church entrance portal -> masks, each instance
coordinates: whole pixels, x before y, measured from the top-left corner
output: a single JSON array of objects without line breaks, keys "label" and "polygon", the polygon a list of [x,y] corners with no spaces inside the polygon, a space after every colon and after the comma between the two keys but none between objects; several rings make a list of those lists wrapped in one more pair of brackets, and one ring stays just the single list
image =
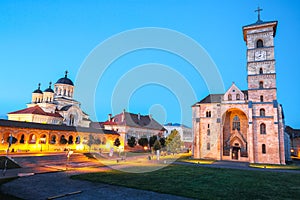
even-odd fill
[{"label": "church entrance portal", "polygon": [[239,152],[240,148],[238,147],[232,147],[232,159],[237,160],[239,159]]}]

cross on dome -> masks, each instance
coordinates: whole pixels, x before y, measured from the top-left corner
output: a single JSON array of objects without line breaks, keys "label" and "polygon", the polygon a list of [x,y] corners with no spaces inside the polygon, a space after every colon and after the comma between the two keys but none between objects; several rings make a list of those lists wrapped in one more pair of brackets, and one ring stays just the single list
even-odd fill
[{"label": "cross on dome", "polygon": [[65,74],[65,78],[67,78],[68,71],[66,69]]}]

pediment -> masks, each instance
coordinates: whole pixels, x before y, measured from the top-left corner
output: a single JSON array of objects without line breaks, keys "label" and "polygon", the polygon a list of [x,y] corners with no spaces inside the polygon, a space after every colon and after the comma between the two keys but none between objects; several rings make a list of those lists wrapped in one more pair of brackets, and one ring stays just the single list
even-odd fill
[{"label": "pediment", "polygon": [[245,96],[243,92],[236,86],[234,82],[233,82],[231,86],[226,92],[223,97],[223,100],[226,101],[235,101],[244,100],[245,98]]}]

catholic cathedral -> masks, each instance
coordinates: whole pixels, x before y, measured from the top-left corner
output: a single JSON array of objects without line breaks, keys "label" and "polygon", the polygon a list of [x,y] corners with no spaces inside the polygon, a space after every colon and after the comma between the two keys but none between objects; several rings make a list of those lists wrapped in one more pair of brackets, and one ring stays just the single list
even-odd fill
[{"label": "catholic cathedral", "polygon": [[285,152],[289,155],[289,149],[285,146],[284,119],[282,107],[277,100],[276,73],[274,51],[274,40],[278,22],[276,21],[263,21],[259,18],[261,9],[258,9],[258,18],[257,22],[243,27],[243,34],[247,49],[246,51],[247,63],[247,76],[248,90],[242,90],[233,82],[231,86],[224,94],[210,94],[203,99],[192,106],[192,118],[194,138],[193,154],[194,158],[224,160],[235,160],[253,163],[261,163],[286,164]]}]

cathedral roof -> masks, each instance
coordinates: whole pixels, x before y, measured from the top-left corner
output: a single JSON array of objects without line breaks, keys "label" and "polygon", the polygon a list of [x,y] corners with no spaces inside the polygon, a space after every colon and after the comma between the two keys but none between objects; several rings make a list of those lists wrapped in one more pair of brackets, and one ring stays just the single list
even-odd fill
[{"label": "cathedral roof", "polygon": [[[222,99],[222,97],[225,95],[223,94],[210,94],[198,102],[193,105],[194,106],[198,104],[213,103],[221,103]],[[242,90],[243,93],[247,96],[248,96],[248,91],[246,90]]]},{"label": "cathedral roof", "polygon": [[67,77],[68,71],[65,72],[65,77],[59,79],[56,83],[57,84],[65,84],[74,86],[73,82],[68,78]]},{"label": "cathedral roof", "polygon": [[51,87],[52,82],[49,83],[49,88],[45,89],[44,92],[49,92],[54,93],[53,89]]},{"label": "cathedral roof", "polygon": [[55,117],[59,117],[62,118],[62,116],[58,113],[57,112],[53,113],[46,112],[41,108],[38,106],[33,106],[35,107],[31,107],[24,109],[8,113],[9,114],[30,114],[43,115]]},{"label": "cathedral roof", "polygon": [[41,84],[39,82],[38,87],[37,89],[32,92],[34,93],[38,93],[42,94],[44,93],[40,90],[40,86]]}]

